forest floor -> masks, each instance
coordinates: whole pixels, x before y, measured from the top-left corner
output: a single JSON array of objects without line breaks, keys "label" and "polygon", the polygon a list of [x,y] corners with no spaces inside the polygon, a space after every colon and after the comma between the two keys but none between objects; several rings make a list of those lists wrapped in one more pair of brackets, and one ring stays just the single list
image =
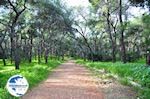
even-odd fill
[{"label": "forest floor", "polygon": [[136,99],[136,94],[131,88],[122,85],[117,82],[110,79],[110,81],[106,81],[109,83],[101,83],[101,81],[96,77],[94,77],[92,72],[85,67],[77,64],[73,61],[69,61],[61,65],[56,69],[55,69],[53,73],[49,75],[49,77],[43,82],[36,87],[30,90],[26,95],[21,98],[24,99]]}]

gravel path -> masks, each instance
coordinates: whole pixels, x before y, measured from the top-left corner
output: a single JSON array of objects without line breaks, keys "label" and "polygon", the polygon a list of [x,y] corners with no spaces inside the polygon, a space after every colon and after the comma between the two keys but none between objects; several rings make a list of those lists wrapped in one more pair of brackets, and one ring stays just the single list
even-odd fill
[{"label": "gravel path", "polygon": [[[38,86],[34,88],[30,91],[24,96],[23,95],[22,99],[104,99],[104,96],[101,90],[99,90],[96,83],[98,81],[91,76],[91,72],[89,70],[82,66],[76,64],[72,61],[68,61],[60,66],[51,74],[50,75],[47,80],[46,80]],[[38,74],[37,75],[38,77]]]}]

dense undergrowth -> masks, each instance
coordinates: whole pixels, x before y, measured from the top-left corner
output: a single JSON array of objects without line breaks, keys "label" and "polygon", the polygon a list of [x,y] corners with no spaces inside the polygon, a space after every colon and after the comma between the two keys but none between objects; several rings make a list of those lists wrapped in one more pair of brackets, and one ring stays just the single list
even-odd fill
[{"label": "dense undergrowth", "polygon": [[139,90],[138,91],[140,99],[150,99],[150,67],[148,67],[142,62],[144,62],[143,60],[137,61],[134,63],[130,63],[124,64],[120,62],[113,63],[111,62],[94,62],[79,60],[77,60],[77,63],[84,64],[88,67],[96,69],[103,69],[107,72],[118,76],[123,79],[123,81],[130,85],[128,82],[129,80],[130,78],[130,80],[135,82],[141,85],[141,87],[139,88],[134,86],[134,87]]},{"label": "dense undergrowth", "polygon": [[43,59],[41,63],[42,64],[37,64],[39,63],[35,60],[34,59],[32,63],[24,62],[22,62],[20,66],[20,70],[15,70],[15,66],[9,62],[7,60],[7,66],[3,66],[2,62],[0,62],[0,99],[19,99],[17,98],[16,98],[10,95],[7,91],[5,87],[6,85],[7,80],[13,75],[18,74],[22,75],[23,76],[28,80],[29,84],[29,88],[33,88],[31,87],[35,86],[42,81],[47,78],[48,75],[51,70],[55,68],[61,63],[64,62],[59,60],[53,59],[53,60],[49,60],[48,64],[45,64]]}]

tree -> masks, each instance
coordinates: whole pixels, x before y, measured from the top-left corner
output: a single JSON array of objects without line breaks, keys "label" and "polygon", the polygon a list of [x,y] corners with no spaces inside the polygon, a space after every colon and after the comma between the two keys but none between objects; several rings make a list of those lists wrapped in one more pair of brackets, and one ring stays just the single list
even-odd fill
[{"label": "tree", "polygon": [[124,33],[125,27],[123,23],[122,14],[122,0],[119,0],[119,14],[120,28],[120,32],[121,36],[120,40],[121,44],[120,42],[121,50],[121,58],[123,63],[126,63],[126,51],[124,39]]},{"label": "tree", "polygon": [[[15,68],[18,69],[19,69],[20,57],[18,54],[19,48],[18,50],[19,46],[17,40],[17,33],[15,29],[16,25],[17,27],[17,22],[19,18],[20,15],[25,11],[26,7],[25,3],[26,5],[26,0],[22,0],[20,3],[19,1],[13,2],[10,0],[8,0],[8,2],[10,6],[13,11],[13,13],[10,13],[13,15],[14,14],[13,18],[12,19],[10,30],[10,34],[11,44],[11,58],[13,55],[15,63]],[[19,9],[22,8],[21,10]]]},{"label": "tree", "polygon": [[143,30],[144,28],[143,35],[145,39],[145,43],[146,55],[146,62],[149,66],[150,64],[150,45],[149,47],[150,41],[150,26],[149,25],[150,21],[149,18],[150,20],[150,15],[147,14],[143,15],[142,19],[143,25]]},{"label": "tree", "polygon": [[[112,52],[112,61],[115,62],[116,60],[116,37],[115,39],[116,35],[115,37],[116,33],[116,28],[118,21],[116,20],[111,20],[115,18],[112,18],[112,14],[114,16],[116,11],[118,7],[116,4],[117,4],[117,1],[115,0],[116,1],[108,0],[103,1],[99,0],[98,1],[92,0],[90,0],[90,1],[93,5],[97,12],[98,14],[99,12],[101,16],[99,17],[103,17],[104,22],[102,23],[107,25],[106,26],[105,29],[106,31],[109,35],[111,46],[112,50],[111,54]],[[117,20],[117,17],[116,18]],[[115,31],[112,31],[113,30]]]}]

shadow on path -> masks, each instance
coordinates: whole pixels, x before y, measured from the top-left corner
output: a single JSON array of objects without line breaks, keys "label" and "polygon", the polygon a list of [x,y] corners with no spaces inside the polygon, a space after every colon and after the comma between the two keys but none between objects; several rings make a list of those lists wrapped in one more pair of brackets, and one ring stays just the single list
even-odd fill
[{"label": "shadow on path", "polygon": [[103,96],[104,96],[103,93],[98,90],[96,83],[97,81],[91,76],[91,72],[89,70],[82,66],[75,64],[74,61],[69,61],[61,65],[55,70],[54,71],[43,83],[39,84],[39,86],[34,88],[30,91],[24,96],[23,95],[22,99],[104,99]]}]

